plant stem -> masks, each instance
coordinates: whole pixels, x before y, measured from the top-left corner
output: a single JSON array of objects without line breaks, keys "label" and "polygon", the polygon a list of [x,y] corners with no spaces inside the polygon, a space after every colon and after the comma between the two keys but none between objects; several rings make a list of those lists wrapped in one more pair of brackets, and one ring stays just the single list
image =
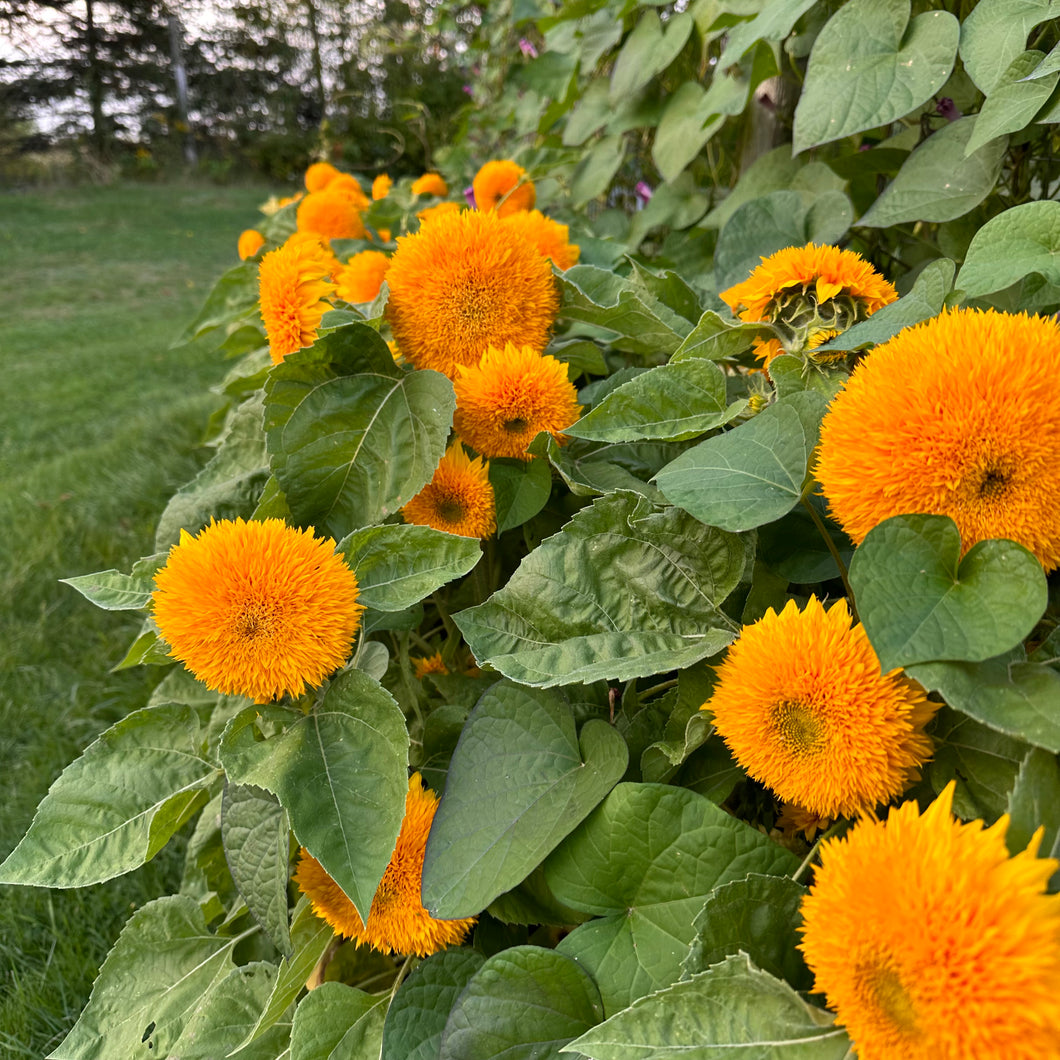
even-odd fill
[{"label": "plant stem", "polygon": [[837,548],[823,521],[806,494],[799,499],[807,511],[822,537],[828,550],[837,566],[840,578],[846,591],[851,614],[855,622],[859,621],[852,588],[849,582],[847,569]]},{"label": "plant stem", "polygon": [[791,879],[797,882],[809,866],[816,855],[819,848],[824,841],[834,836],[845,823],[842,819],[833,824],[829,829],[821,834],[816,840],[800,865],[791,875]]}]

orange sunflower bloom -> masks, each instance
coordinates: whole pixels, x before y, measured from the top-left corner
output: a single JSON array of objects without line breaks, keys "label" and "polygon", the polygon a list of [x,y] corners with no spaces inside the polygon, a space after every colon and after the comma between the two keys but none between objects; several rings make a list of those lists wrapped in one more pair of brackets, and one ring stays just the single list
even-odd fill
[{"label": "orange sunflower bloom", "polygon": [[798,353],[814,349],[828,339],[819,337],[823,331],[831,338],[866,318],[883,306],[897,300],[896,289],[857,253],[828,245],[811,245],[785,248],[762,260],[746,280],[721,292],[720,296],[743,321],[773,323],[785,339],[755,339],[756,353],[766,367],[773,358],[783,352]]},{"label": "orange sunflower bloom", "polygon": [[1009,858],[1005,843],[1007,815],[985,830],[981,821],[962,824],[951,816],[952,782],[922,815],[913,801],[891,811],[885,822],[861,820],[845,837],[824,842],[811,891],[802,901],[802,951],[839,1023],[845,1025],[862,1060],[1043,1060],[1060,1056],[1060,894],[1046,894],[1047,883],[1060,861],[1035,857],[1042,835],[1040,829],[1025,850]]},{"label": "orange sunflower bloom", "polygon": [[488,477],[488,462],[481,459],[470,459],[458,440],[447,450],[428,484],[401,509],[407,523],[425,526],[466,537],[487,538],[495,532],[496,524],[494,492]]},{"label": "orange sunflower bloom", "polygon": [[240,233],[237,244],[237,253],[241,260],[246,260],[254,256],[265,243],[265,238],[260,232],[254,229],[247,229]]},{"label": "orange sunflower bloom", "polygon": [[428,835],[438,803],[437,795],[424,787],[417,772],[410,778],[404,818],[393,855],[373,899],[366,924],[362,921],[353,904],[313,857],[303,849],[294,877],[301,891],[309,897],[314,913],[329,924],[337,933],[352,939],[359,945],[368,945],[381,952],[425,957],[451,945],[460,945],[476,922],[476,918],[441,920],[432,918],[421,902],[422,871]]},{"label": "orange sunflower bloom", "polygon": [[379,251],[368,250],[357,253],[344,266],[340,266],[334,276],[337,296],[350,303],[364,303],[373,301],[378,295],[390,266],[390,257]]},{"label": "orange sunflower bloom", "polygon": [[416,216],[420,223],[421,228],[426,224],[440,217],[450,215],[462,213],[463,209],[458,203],[446,201],[423,209],[417,212]]},{"label": "orange sunflower bloom", "polygon": [[511,160],[493,160],[484,164],[473,179],[472,186],[477,209],[481,211],[496,211],[499,216],[504,217],[519,211],[533,209],[536,199],[536,191],[533,182],[525,179],[526,170]]},{"label": "orange sunflower bloom", "polygon": [[333,292],[334,286],[323,278],[331,268],[314,240],[289,242],[265,254],[259,264],[259,304],[273,363],[279,363],[288,354],[313,343],[323,315],[332,306],[324,300]]},{"label": "orange sunflower bloom", "polygon": [[304,181],[306,189],[311,193],[323,190],[334,178],[340,175],[340,171],[333,165],[325,161],[320,161],[310,165],[305,172]]},{"label": "orange sunflower bloom", "polygon": [[416,234],[398,238],[387,279],[389,294],[386,316],[405,357],[417,367],[437,370],[454,379],[459,365],[476,365],[488,345],[503,346],[507,341],[543,350],[559,307],[559,298],[549,263],[493,213],[467,211],[436,216]]},{"label": "orange sunflower bloom", "polygon": [[373,200],[381,200],[387,196],[391,188],[393,183],[388,174],[384,173],[376,176],[373,182],[371,190],[371,195]]},{"label": "orange sunflower bloom", "polygon": [[353,175],[345,173],[339,173],[326,189],[334,194],[341,195],[352,203],[356,210],[363,211],[369,208],[372,200],[366,195],[358,180]]},{"label": "orange sunflower bloom", "polygon": [[505,217],[505,224],[511,227],[518,233],[520,238],[535,246],[542,255],[550,259],[557,268],[564,271],[577,263],[580,253],[580,247],[569,242],[569,227],[545,217],[539,210],[518,211]]},{"label": "orange sunflower bloom", "polygon": [[454,385],[457,403],[453,426],[468,445],[487,457],[513,457],[529,461],[526,449],[539,432],[546,431],[559,440],[562,432],[579,418],[581,410],[565,364],[553,357],[540,354],[532,347],[507,343],[503,348],[490,346],[474,367],[461,367]]},{"label": "orange sunflower bloom", "polygon": [[302,232],[312,232],[328,239],[364,238],[366,233],[360,214],[360,209],[353,198],[339,191],[333,191],[330,185],[324,190],[307,194],[299,204],[296,215],[297,229]]},{"label": "orange sunflower bloom", "polygon": [[981,540],[1007,537],[1032,551],[1048,572],[1060,565],[1060,407],[1056,403],[1053,380],[1060,369],[1060,328],[1052,319],[968,309],[951,311],[902,332],[873,350],[856,368],[824,418],[816,474],[835,518],[858,544],[877,523],[895,514],[918,513],[949,515],[957,524],[965,551]]},{"label": "orange sunflower bloom", "polygon": [[433,655],[425,657],[414,657],[410,658],[413,668],[414,676],[421,681],[425,676],[432,674],[448,675],[449,671],[443,659],[440,651]]},{"label": "orange sunflower bloom", "polygon": [[430,195],[443,197],[448,194],[448,186],[444,179],[437,173],[427,173],[416,179],[411,186],[412,195],[421,196]]},{"label": "orange sunflower bloom", "polygon": [[346,661],[364,609],[357,601],[358,587],[354,573],[336,552],[334,540],[315,538],[312,529],[299,530],[278,519],[247,522],[239,520],[213,521],[195,537],[183,531],[155,578],[154,619],[173,655],[210,689],[227,694],[247,695],[260,703],[317,686]]},{"label": "orange sunflower bloom", "polygon": [[793,802],[814,815],[832,817],[865,814],[903,792],[919,775],[919,766],[931,756],[932,744],[922,730],[937,708],[917,685],[897,670],[884,674],[861,624],[853,625],[845,599],[835,603],[828,611],[812,596],[803,612],[791,600],[779,615],[771,608],[760,621],[744,629],[717,670],[718,681],[711,699],[701,708],[710,712],[719,734],[748,774],[774,791],[783,800]]}]

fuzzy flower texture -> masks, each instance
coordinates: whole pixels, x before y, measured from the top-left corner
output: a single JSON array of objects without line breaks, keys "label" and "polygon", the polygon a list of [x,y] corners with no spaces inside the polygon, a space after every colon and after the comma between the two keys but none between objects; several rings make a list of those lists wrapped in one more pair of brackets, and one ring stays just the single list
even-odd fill
[{"label": "fuzzy flower texture", "polygon": [[238,520],[213,521],[195,537],[183,531],[155,578],[154,619],[172,654],[209,688],[222,693],[247,695],[263,703],[287,694],[301,695],[307,686],[316,687],[346,661],[364,609],[357,601],[358,587],[354,573],[336,552],[334,540],[315,538],[311,529],[299,530],[277,519],[249,522]]},{"label": "fuzzy flower texture", "polygon": [[1009,858],[1005,840],[1007,815],[985,830],[981,820],[963,824],[950,815],[955,784],[951,783],[922,815],[913,801],[891,811],[885,822],[862,819],[845,837],[825,842],[810,894],[802,901],[802,948],[816,985],[853,1039],[859,1060],[1057,1060],[1060,1052],[1060,894],[1047,894],[1047,884],[1060,860],[1035,857],[1043,834],[1040,828],[1025,850]]},{"label": "fuzzy flower texture", "polygon": [[428,835],[438,804],[438,797],[423,785],[418,772],[410,778],[404,817],[396,846],[370,907],[367,923],[363,922],[354,905],[318,862],[303,849],[295,877],[300,890],[309,897],[314,913],[329,924],[337,933],[382,952],[425,957],[449,946],[460,944],[476,922],[475,918],[441,920],[432,918],[421,902],[422,871]]}]

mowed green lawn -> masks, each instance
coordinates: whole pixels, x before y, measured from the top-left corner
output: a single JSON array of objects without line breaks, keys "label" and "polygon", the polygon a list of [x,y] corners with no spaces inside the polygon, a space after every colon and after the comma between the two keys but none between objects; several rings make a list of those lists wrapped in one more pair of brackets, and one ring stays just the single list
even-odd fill
[{"label": "mowed green lawn", "polygon": [[[151,554],[154,524],[171,492],[195,473],[208,455],[198,444],[216,400],[208,391],[224,374],[226,363],[205,345],[169,349],[220,273],[237,262],[235,243],[241,228],[252,226],[267,189],[171,185],[125,185],[0,194],[0,694],[0,858],[19,841],[53,779],[105,728],[143,704],[159,674],[151,668],[111,673],[139,626],[137,615],[98,611],[58,579],[108,568],[127,569],[140,555]],[[118,881],[68,892],[0,886],[0,1057],[39,1057],[54,1049],[82,1009],[99,966],[133,908],[180,885],[181,858],[175,849]]]}]

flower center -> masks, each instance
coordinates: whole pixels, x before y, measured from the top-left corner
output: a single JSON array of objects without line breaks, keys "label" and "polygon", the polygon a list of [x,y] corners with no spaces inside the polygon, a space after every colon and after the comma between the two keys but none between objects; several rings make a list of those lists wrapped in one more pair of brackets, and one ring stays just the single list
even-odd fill
[{"label": "flower center", "polygon": [[237,636],[243,640],[252,641],[262,638],[271,637],[273,630],[273,622],[268,608],[260,602],[247,602],[240,610],[235,618],[234,629]]},{"label": "flower center", "polygon": [[985,468],[977,484],[977,494],[980,499],[989,501],[998,499],[1006,492],[1009,482],[1009,477],[999,465],[991,464]]},{"label": "flower center", "polygon": [[868,965],[859,969],[871,1002],[886,1022],[896,1031],[904,1035],[909,1035],[916,1031],[917,1024],[916,1013],[912,1000],[902,983],[900,976],[891,968],[885,965]]},{"label": "flower center", "polygon": [[515,417],[504,421],[503,428],[508,434],[520,434],[526,431],[529,424],[528,420],[523,417]]},{"label": "flower center", "polygon": [[492,324],[496,313],[496,292],[494,286],[467,280],[455,298],[455,308],[458,315],[466,325],[481,327],[484,324]]},{"label": "flower center", "polygon": [[815,754],[824,748],[826,741],[826,729],[824,723],[809,706],[798,701],[782,701],[773,705],[770,712],[770,718],[773,730],[777,738],[786,749],[805,754]]},{"label": "flower center", "polygon": [[457,523],[464,519],[466,512],[465,506],[458,498],[451,496],[443,496],[438,499],[436,509],[438,516],[443,520],[450,523]]}]

